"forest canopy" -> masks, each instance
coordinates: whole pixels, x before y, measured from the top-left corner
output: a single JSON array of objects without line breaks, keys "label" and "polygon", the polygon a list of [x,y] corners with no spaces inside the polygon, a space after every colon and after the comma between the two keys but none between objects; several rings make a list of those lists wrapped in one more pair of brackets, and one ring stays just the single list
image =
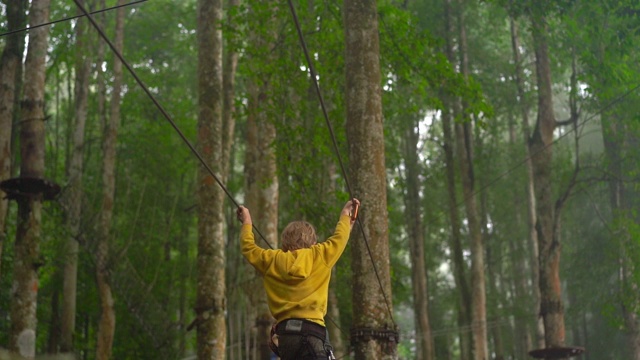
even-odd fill
[{"label": "forest canopy", "polygon": [[640,151],[640,3],[627,0],[520,0],[306,1],[120,0],[0,1],[0,359],[5,351],[31,358],[41,354],[72,354],[81,359],[269,359],[268,334],[273,322],[259,277],[241,255],[236,210],[240,204],[250,207],[258,246],[278,248],[282,229],[294,219],[312,222],[321,242],[332,234],[344,202],[355,196],[363,203],[345,252],[333,269],[325,319],[337,359],[526,359],[554,350],[579,359],[640,359]]}]

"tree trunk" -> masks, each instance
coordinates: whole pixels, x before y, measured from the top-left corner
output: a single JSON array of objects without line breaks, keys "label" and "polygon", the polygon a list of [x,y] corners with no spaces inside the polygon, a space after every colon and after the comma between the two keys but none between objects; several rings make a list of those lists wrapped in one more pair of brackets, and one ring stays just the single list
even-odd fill
[{"label": "tree trunk", "polygon": [[[226,303],[225,270],[225,246],[223,215],[224,194],[212,175],[201,165],[198,172],[198,281],[196,305],[196,311],[198,315],[197,340],[197,353],[199,359],[224,359],[226,352],[226,327],[225,323]],[[223,168],[221,163],[223,147],[222,120],[223,112],[222,34],[220,28],[222,17],[222,2],[218,0],[198,0],[198,92],[199,96],[198,133],[198,142],[199,150],[205,161],[217,176]]]},{"label": "tree trunk", "polygon": [[[500,320],[500,309],[508,308],[509,305],[504,304],[505,292],[502,288],[501,284],[508,284],[508,279],[501,278],[499,274],[504,274],[503,267],[503,259],[506,258],[503,254],[503,250],[500,244],[496,241],[492,242],[492,234],[489,225],[488,206],[488,192],[483,190],[480,194],[480,213],[481,229],[483,241],[486,245],[487,289],[489,301],[487,306],[488,318],[491,322],[496,322],[493,326],[487,328],[491,330],[491,336],[493,347],[489,352],[494,360],[505,360],[505,342],[503,338],[503,325]],[[486,189],[484,180],[481,176],[480,181],[480,188]],[[491,168],[485,168],[485,173],[494,173]],[[476,142],[480,144],[480,139]],[[510,326],[508,331],[511,331]]]},{"label": "tree trunk", "polygon": [[[271,112],[272,106],[270,99],[270,74],[261,73],[249,83],[249,106],[247,118],[245,164],[245,203],[252,213],[253,222],[260,230],[271,248],[276,248],[278,241],[278,215],[279,185],[277,175],[275,149],[273,145],[276,139],[276,130]],[[256,340],[258,359],[270,359],[271,352],[268,346],[270,331],[273,320],[267,304],[266,293],[253,290],[262,287],[262,279],[257,272],[249,267],[246,273],[254,274],[253,285],[248,295],[255,312]],[[273,45],[276,41],[275,24],[268,30],[270,37],[255,33],[250,40],[253,46],[269,60],[273,55]],[[271,23],[276,24],[275,6],[271,10]],[[256,236],[256,241],[260,246],[267,247],[262,238]]]},{"label": "tree trunk", "polygon": [[340,315],[339,304],[337,294],[337,279],[336,281],[337,272],[335,266],[332,270],[328,298],[328,309],[326,323],[327,329],[330,335],[330,341],[333,348],[334,356],[338,359],[346,357],[349,353],[349,349],[345,346],[341,331],[337,324],[340,324]]},{"label": "tree trunk", "polygon": [[[0,133],[0,182],[11,178],[11,160],[12,154],[11,147],[14,113],[18,113],[15,106],[20,97],[19,93],[22,71],[22,57],[25,45],[25,32],[20,32],[6,36],[5,46],[0,59],[0,129],[3,129]],[[8,24],[7,30],[11,31],[23,28],[26,22],[26,8],[29,2],[23,1],[11,1],[6,4],[6,17]],[[8,210],[8,201],[4,192],[0,188],[0,264],[2,257],[3,248],[6,238],[6,218]]]},{"label": "tree trunk", "polygon": [[[602,119],[603,137],[609,173],[611,174],[609,182],[609,196],[614,223],[616,219],[622,219],[622,225],[627,221],[633,221],[634,215],[634,207],[629,200],[633,190],[626,190],[625,181],[628,177],[627,173],[634,170],[624,168],[624,149],[633,148],[627,139],[632,132],[621,120],[622,116],[613,112]],[[633,360],[640,360],[640,318],[635,310],[639,307],[640,300],[637,299],[638,287],[634,282],[633,276],[635,265],[626,250],[632,236],[626,229],[617,229],[615,236],[623,240],[619,240],[620,247],[618,264],[620,264],[619,279],[621,292],[619,300],[631,355]]]},{"label": "tree trunk", "polygon": [[[472,124],[470,119],[464,119],[465,123],[459,123],[455,125],[457,152],[460,162],[463,193],[471,245],[471,277],[472,289],[471,305],[473,344],[474,360],[488,360],[488,348],[486,318],[486,304],[484,262],[484,249],[477,204],[475,196],[475,179],[473,161]],[[469,75],[465,22],[464,17],[464,0],[458,0],[458,21],[460,65],[463,76],[467,79]],[[462,101],[462,114],[465,114],[464,101]]]},{"label": "tree trunk", "polygon": [[76,26],[76,69],[75,92],[75,123],[73,127],[72,150],[70,161],[67,166],[67,175],[69,182],[66,201],[66,220],[70,235],[66,243],[64,263],[63,297],[61,323],[60,352],[73,352],[73,334],[75,330],[76,302],[78,255],[79,246],[78,241],[80,230],[80,220],[82,212],[82,184],[85,128],[87,112],[90,71],[90,58],[84,54],[88,54],[86,42],[87,38],[85,34],[87,23],[87,19],[79,19]]},{"label": "tree trunk", "polygon": [[[106,128],[106,84],[104,71],[101,66],[96,66],[97,98],[97,110],[100,130]],[[96,64],[102,64],[105,60],[105,48],[106,46],[104,41],[98,41],[96,53]],[[101,13],[96,16],[98,24],[104,29],[105,27],[105,13]],[[105,0],[98,0],[99,3],[98,8],[106,8]]]},{"label": "tree trunk", "polygon": [[[98,242],[96,252],[96,277],[101,309],[101,316],[97,336],[96,359],[101,360],[107,360],[111,358],[116,323],[116,319],[110,275],[112,266],[110,257],[111,227],[115,200],[116,160],[116,151],[117,137],[120,120],[120,109],[121,93],[123,77],[121,61],[114,56],[113,65],[113,88],[109,112],[109,118],[105,126],[103,142],[103,167],[102,171],[103,193],[102,205],[98,227]],[[114,45],[118,51],[122,52],[124,41],[124,24],[125,10],[123,6],[116,11],[116,25]],[[118,5],[123,5],[126,1],[118,0]]]},{"label": "tree trunk", "polygon": [[408,234],[411,259],[413,298],[413,304],[415,315],[414,319],[417,336],[417,345],[416,360],[434,360],[435,354],[428,310],[428,286],[426,266],[424,251],[424,243],[425,239],[421,205],[420,168],[419,169],[418,150],[419,133],[418,124],[414,121],[410,121],[405,133],[405,158],[406,180],[405,202]]},{"label": "tree trunk", "polygon": [[[33,358],[35,354],[37,320],[36,316],[38,288],[39,284],[38,269],[42,264],[39,246],[41,235],[41,217],[43,196],[41,192],[32,196],[19,196],[18,201],[18,217],[14,256],[13,281],[11,295],[11,329],[9,347],[11,351],[27,358]],[[20,177],[42,179],[44,175],[45,145],[45,101],[44,97],[45,83],[45,65],[48,43],[48,27],[41,27],[30,31],[28,50],[25,65],[26,69],[24,95],[21,109],[23,118],[20,129],[20,142],[21,156]],[[30,12],[30,26],[47,22],[49,18],[49,0],[32,1]]]},{"label": "tree trunk", "polygon": [[627,291],[627,298],[623,298],[622,310],[626,333],[629,345],[629,351],[632,357],[630,360],[640,360],[640,317],[634,309],[637,309],[639,300],[633,295],[629,298],[629,294],[638,294],[638,286],[634,283],[632,271],[634,264],[633,262],[626,258],[622,261],[621,278],[622,285]]},{"label": "tree trunk", "polygon": [[533,15],[532,20],[532,29],[535,49],[538,92],[538,112],[536,125],[529,144],[532,162],[536,200],[536,227],[538,238],[540,275],[539,282],[541,300],[540,311],[544,323],[546,347],[563,347],[565,339],[564,313],[559,275],[560,245],[558,236],[559,218],[554,205],[552,189],[552,165],[553,135],[556,125],[553,109],[550,63],[547,44],[547,26],[544,17]]},{"label": "tree trunk", "polygon": [[[338,289],[337,274],[337,269],[334,265],[330,282],[328,300],[328,307],[326,320],[326,324],[330,337],[330,341],[333,348],[334,356],[338,359],[348,356],[350,352],[349,348],[345,345],[344,338],[344,334],[342,330],[339,326],[340,322],[340,314],[339,303],[337,293]],[[337,189],[336,182],[337,176],[335,163],[328,161],[324,175],[328,179],[324,192],[324,199],[334,198]]]},{"label": "tree trunk", "polygon": [[484,263],[484,249],[477,209],[472,161],[471,156],[470,123],[462,124],[455,124],[456,136],[457,154],[460,161],[462,183],[464,200],[471,244],[472,319],[471,323],[473,338],[473,352],[475,360],[488,360],[486,316],[486,305]]},{"label": "tree trunk", "polygon": [[[237,51],[233,47],[229,46],[224,53],[223,80],[222,90],[223,94],[222,138],[222,162],[221,176],[226,184],[229,173],[229,168],[231,152],[231,147],[234,138],[236,118],[235,99],[235,78],[239,55]],[[241,4],[240,0],[229,0],[229,8],[236,8]]]},{"label": "tree trunk", "polygon": [[[464,329],[471,325],[471,294],[466,275],[466,266],[463,255],[463,249],[460,231],[461,223],[459,216],[456,189],[454,152],[455,141],[453,135],[453,119],[454,101],[449,95],[443,95],[443,102],[445,106],[442,113],[443,139],[443,147],[445,158],[445,169],[447,181],[448,206],[451,229],[451,245],[454,281],[459,292],[457,308],[457,323],[460,328]],[[451,37],[454,33],[452,8],[451,0],[445,0],[445,23],[446,45],[445,52],[450,63],[454,64],[453,41]],[[460,360],[471,360],[471,341],[469,332],[461,331],[459,335],[460,341]]]},{"label": "tree trunk", "polygon": [[[461,226],[458,210],[458,203],[456,194],[455,165],[453,155],[453,149],[455,145],[452,128],[452,117],[449,109],[443,110],[443,134],[447,181],[447,187],[449,211],[449,216],[452,232],[451,238],[452,258],[454,270],[454,278],[459,294],[457,308],[457,324],[462,329],[468,328],[471,324],[471,292],[468,284],[466,272],[466,265],[463,254],[463,248],[460,230]],[[471,341],[469,332],[462,330],[459,335],[460,341],[461,360],[471,359]]]},{"label": "tree trunk", "polygon": [[[51,317],[49,327],[49,334],[47,345],[47,353],[52,354],[57,354],[60,340],[60,323],[59,308],[60,292],[58,288],[55,288],[51,296]],[[59,277],[59,274],[56,274],[55,277]]]},{"label": "tree trunk", "polygon": [[[272,248],[276,248],[278,241],[277,225],[278,221],[278,181],[276,171],[276,161],[274,149],[272,145],[276,138],[276,129],[267,112],[259,109],[268,108],[266,95],[269,82],[265,81],[262,86],[252,85],[249,115],[247,121],[247,146],[245,164],[245,202],[254,215],[253,220]],[[256,310],[255,321],[257,328],[256,340],[260,359],[269,359],[271,351],[268,346],[270,328],[273,322],[267,303],[266,294],[262,292],[256,292],[254,287],[249,295],[251,303]],[[262,287],[262,280],[255,271],[251,270],[255,277],[253,281],[256,287]],[[257,243],[261,246],[267,246],[261,238],[256,238]]]},{"label": "tree trunk", "polygon": [[[396,326],[392,313],[392,303],[389,264],[388,219],[386,193],[386,177],[381,92],[377,9],[376,0],[344,0],[344,17],[346,52],[345,57],[346,82],[347,136],[349,147],[350,173],[353,184],[353,196],[357,196],[361,202],[360,218],[351,235],[353,283],[353,325],[351,339],[356,359],[397,359],[397,347]],[[385,335],[366,336],[377,333]]]},{"label": "tree trunk", "polygon": [[[529,113],[529,108],[526,102],[526,95],[524,89],[523,71],[521,63],[519,38],[517,29],[517,25],[513,17],[510,17],[510,23],[512,46],[515,68],[515,79],[520,105],[522,120],[522,127],[525,146],[526,165],[527,173],[527,185],[526,189],[527,201],[527,223],[529,231],[528,241],[531,255],[529,262],[531,264],[532,284],[534,284],[531,290],[533,294],[533,309],[540,309],[540,298],[539,277],[539,252],[537,239],[536,220],[536,210],[532,160],[528,143],[530,138]],[[542,321],[542,317],[538,316],[535,323],[537,348],[544,348],[544,326]],[[528,330],[524,341],[528,344]]]}]

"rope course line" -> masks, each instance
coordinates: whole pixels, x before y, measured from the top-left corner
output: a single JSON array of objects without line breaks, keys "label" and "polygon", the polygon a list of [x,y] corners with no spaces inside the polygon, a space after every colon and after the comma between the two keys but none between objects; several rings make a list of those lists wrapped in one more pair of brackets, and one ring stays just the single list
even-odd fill
[{"label": "rope course line", "polygon": [[[20,29],[13,30],[5,33],[1,33],[0,37],[2,37],[21,32],[31,30],[37,28],[54,24],[71,20],[79,18],[86,16],[85,14],[80,14],[73,16],[64,18],[33,26]],[[90,12],[90,14],[97,14],[117,9],[121,7],[126,7],[134,5],[148,1],[149,0],[137,0],[126,4],[119,5]]]},{"label": "rope course line", "polygon": [[[92,15],[123,7],[145,2],[148,0],[138,0],[127,4],[104,9],[92,12],[88,12],[78,0],[73,0],[84,14],[79,15],[27,28],[0,34],[1,37],[22,31],[26,31],[39,27],[86,16],[100,35],[123,64],[184,142],[236,207],[240,206],[224,185],[180,129],[132,68],[116,48],[96,22]],[[353,195],[342,159],[339,152],[334,132],[328,117],[326,109],[316,76],[292,2],[288,0],[289,5],[293,16],[300,41],[309,67],[309,71],[317,93],[323,113],[344,178],[349,194]],[[613,100],[576,126],[561,135],[541,150],[542,151],[556,143],[571,133],[607,110],[640,88],[640,83]],[[470,195],[475,196],[489,188],[524,164],[538,153],[530,155]],[[383,288],[375,263],[372,264],[384,297],[392,322],[395,324],[388,300]],[[357,221],[362,232],[370,257],[372,258],[371,252],[360,218]],[[274,249],[254,224],[251,225],[256,232],[270,248]],[[464,204],[462,200],[457,206]],[[334,321],[330,320],[340,329]]]},{"label": "rope course line", "polygon": [[[140,78],[137,75],[137,74],[112,43],[90,13],[79,3],[79,0],[73,0],[76,4],[87,17],[103,39],[109,46],[114,53],[127,69],[134,78],[138,84],[144,91],[181,138],[191,151],[214,179],[237,208],[239,204],[209,166],[206,163],[200,154],[186,137],[177,125]],[[253,230],[257,232],[264,242],[272,249],[273,249],[272,245],[268,242],[264,236],[254,224],[252,224]],[[327,316],[332,323],[342,332],[343,332],[335,321],[331,318]]]},{"label": "rope course line", "polygon": [[[337,142],[333,128],[329,120],[326,108],[317,79],[316,75],[302,31],[299,22],[292,0],[288,0],[289,7],[295,24],[298,35],[309,69],[309,73],[317,93],[325,121],[329,130],[335,152],[339,162],[344,180],[351,198],[354,198],[354,194],[350,185],[346,171],[339,151]],[[397,328],[397,325],[394,319],[389,302],[386,294],[376,265],[374,261],[370,247],[360,217],[356,219],[363,237],[366,248],[371,259],[373,269],[381,290],[389,315],[394,326]]]},{"label": "rope course line", "polygon": [[[206,163],[202,156],[187,138],[171,117],[166,111],[144,83],[119,51],[115,47],[97,23],[93,17],[84,7],[79,0],[74,0],[74,1],[78,7],[87,17],[103,39],[122,63],[159,110],[165,118],[196,157],[202,165],[213,178],[236,207],[240,207],[240,205],[214,172]],[[251,224],[253,228],[270,248],[273,249],[272,245],[267,240],[254,224]]]}]

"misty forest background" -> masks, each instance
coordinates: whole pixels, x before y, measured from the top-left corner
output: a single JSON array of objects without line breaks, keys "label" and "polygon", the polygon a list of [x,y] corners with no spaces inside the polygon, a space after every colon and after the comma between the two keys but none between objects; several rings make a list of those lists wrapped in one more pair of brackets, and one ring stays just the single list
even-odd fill
[{"label": "misty forest background", "polygon": [[[0,180],[4,180],[0,213],[0,347],[29,358],[37,354],[73,353],[80,359],[266,359],[265,340],[271,324],[259,278],[240,255],[235,207],[208,170],[214,173],[235,200],[251,209],[261,246],[277,246],[279,231],[292,219],[306,219],[315,225],[321,238],[330,236],[344,202],[352,195],[362,200],[360,219],[332,278],[328,324],[338,358],[375,359],[528,359],[530,350],[557,347],[585,349],[578,359],[640,360],[640,196],[640,2],[629,0],[529,0],[293,1],[324,102],[322,108],[288,3],[259,1],[77,0],[90,11],[113,8],[92,16],[165,111],[166,117],[109,47],[73,0],[0,1]],[[171,118],[210,168],[205,168],[166,119]]]}]

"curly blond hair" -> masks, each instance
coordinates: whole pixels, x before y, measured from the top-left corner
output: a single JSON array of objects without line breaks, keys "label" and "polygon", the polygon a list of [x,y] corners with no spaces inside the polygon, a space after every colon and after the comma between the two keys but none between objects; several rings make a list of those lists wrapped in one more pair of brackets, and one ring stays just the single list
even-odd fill
[{"label": "curly blond hair", "polygon": [[305,221],[293,221],[286,226],[282,233],[282,250],[285,252],[304,248],[308,248],[316,243],[317,239],[315,228],[309,223]]}]

